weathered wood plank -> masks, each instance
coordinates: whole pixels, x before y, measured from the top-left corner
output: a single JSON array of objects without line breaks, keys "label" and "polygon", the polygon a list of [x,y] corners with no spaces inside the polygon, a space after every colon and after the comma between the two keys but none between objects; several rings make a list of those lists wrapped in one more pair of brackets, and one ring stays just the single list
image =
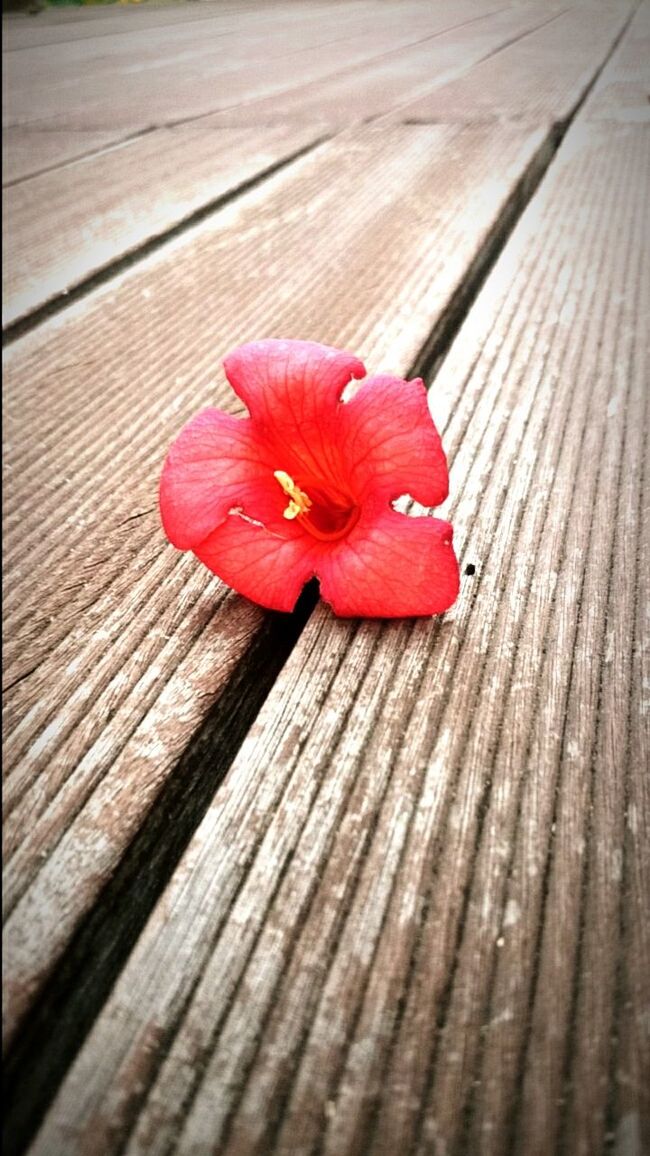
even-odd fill
[{"label": "weathered wood plank", "polygon": [[433,6],[418,0],[409,0],[404,4],[388,4],[380,9],[369,27],[367,12],[339,5],[310,15],[309,8],[273,11],[240,27],[235,23],[223,37],[216,22],[214,35],[202,35],[203,26],[195,22],[189,26],[92,41],[80,41],[6,54],[7,88],[11,96],[3,124],[55,123],[64,128],[118,128],[131,131],[202,115],[332,75],[344,68],[352,69],[384,54],[398,54],[460,22],[500,8],[499,0],[445,0]]},{"label": "weathered wood plank", "polygon": [[[616,1062],[610,1032],[622,965],[627,996],[643,982],[642,884],[649,849],[635,844],[646,822],[629,805],[641,806],[648,717],[618,715],[632,688],[629,633],[637,604],[640,511],[635,499],[647,434],[647,201],[650,135],[637,126],[574,127],[477,300],[432,388],[432,406],[452,458],[452,512],[461,559],[476,566],[452,612],[438,622],[345,623],[319,608],[292,654],[54,1103],[30,1152],[128,1152],[306,1153],[392,1155],[398,1150],[550,1153],[559,1133],[575,1152],[601,1151],[608,1125],[628,1142],[638,1124],[638,1012],[625,1010],[619,1086],[603,1119]],[[603,960],[592,919],[602,919],[612,948]],[[500,1052],[496,1102],[490,1062]],[[621,964],[620,912],[629,960]]]},{"label": "weathered wood plank", "polygon": [[67,167],[60,168],[3,191],[3,209],[7,232],[3,279],[3,325],[9,325],[192,216],[201,209],[282,163],[325,134],[316,126],[266,126],[261,129],[215,129],[207,118],[196,124],[161,129]]},{"label": "weathered wood plank", "polygon": [[[507,1095],[521,1077],[528,1048],[533,1070],[544,1064],[548,1074],[527,1075],[529,1108],[548,1096],[547,1141],[551,1149],[556,1124],[561,1120],[563,1090],[548,1085],[562,1079],[562,1063],[537,1041],[531,1043],[530,978],[540,962],[540,932],[553,939],[557,962],[570,970],[554,983],[559,1009],[550,1008],[550,1039],[566,1040],[567,1020],[573,1033],[570,1108],[567,1135],[581,1138],[575,1151],[599,1152],[613,1120],[622,1125],[626,1111],[608,1106],[606,1095],[626,1086],[639,1059],[619,1057],[611,1084],[621,1013],[620,980],[611,970],[629,965],[632,974],[649,959],[647,945],[622,946],[618,922],[643,923],[644,896],[624,881],[624,860],[630,872],[644,874],[644,852],[638,845],[625,851],[623,826],[629,791],[643,791],[643,757],[628,748],[630,740],[643,743],[644,721],[638,717],[627,727],[635,687],[630,671],[635,606],[644,577],[632,552],[642,541],[639,503],[644,432],[642,367],[623,365],[616,375],[609,414],[597,516],[607,517],[614,544],[610,560],[602,551],[597,575],[585,573],[582,590],[575,592],[591,618],[589,626],[600,637],[599,662],[594,666],[600,701],[581,726],[584,700],[574,688],[562,721],[565,756],[559,775],[545,752],[560,738],[551,707],[558,688],[556,649],[548,651],[539,692],[540,709],[530,754],[551,777],[551,788],[541,789],[537,778],[523,785],[518,835],[504,905],[507,931],[497,964],[492,995],[492,1018],[486,1033],[472,1123],[472,1138],[490,1132],[490,1151],[500,1152],[508,1142],[515,1122]],[[587,905],[581,920],[568,907],[573,900],[566,860],[568,839],[575,874],[585,860],[586,838],[581,826],[590,821],[588,862],[586,867]],[[579,1000],[570,1017],[565,1003],[571,996],[570,969],[576,958],[568,949],[581,925],[581,953]],[[552,871],[557,890],[551,902],[537,882],[539,876],[549,879]],[[640,426],[629,420],[628,391],[636,391]],[[643,1096],[642,1080],[637,1076],[630,1095],[637,1113]],[[553,1000],[548,979],[540,972],[538,986],[548,1007]],[[559,582],[554,600],[562,615],[568,590]],[[558,818],[570,808],[571,828],[564,831]],[[560,644],[570,649],[574,640],[563,632]],[[590,767],[594,743],[599,744],[595,766]],[[581,548],[574,538],[569,541],[567,553]],[[633,1001],[636,1010],[643,1005],[638,990]],[[535,1007],[538,1030],[544,1013]],[[579,807],[585,793],[589,796],[589,806]],[[535,1128],[538,1148],[541,1152],[541,1132]],[[574,899],[582,900],[578,880]],[[603,631],[604,599],[608,603]],[[616,468],[623,464],[625,481]],[[582,637],[578,657],[585,653]]]},{"label": "weathered wood plank", "polygon": [[[629,313],[610,306],[597,329],[590,320],[582,335],[594,367],[594,391],[584,391],[589,406],[604,409],[600,422],[587,414],[574,468],[595,454],[600,467],[576,483],[559,568],[545,550],[551,576],[558,569],[557,584],[546,604],[558,621],[547,627],[541,682],[536,685],[528,662],[518,664],[513,675],[529,704],[538,693],[538,712],[528,732],[529,750],[520,797],[490,814],[492,852],[480,854],[441,1049],[463,1043],[456,1063],[444,1061],[426,1112],[446,1131],[465,1096],[470,1109],[473,1142],[497,1154],[516,1136],[520,1151],[543,1154],[558,1150],[558,1129],[576,1153],[601,1152],[611,1068],[615,1005],[614,972],[622,957],[617,928],[624,898],[620,872],[627,749],[626,726],[629,698],[630,621],[637,577],[633,557],[640,531],[635,513],[642,447],[647,349],[642,334],[624,334],[627,317],[643,318],[644,271],[634,247],[643,241],[643,207],[639,202],[635,219],[615,236],[620,249],[613,261],[592,250],[593,276],[608,278],[611,296],[628,295]],[[515,834],[515,860],[504,896],[499,844],[513,829],[513,805],[521,808]],[[490,990],[476,967],[476,951],[495,960],[495,987],[488,1003],[481,1000],[481,985]],[[525,1069],[524,1098],[519,1114],[513,1116],[513,1094]],[[467,1020],[481,1003],[487,1008],[480,1034]],[[503,730],[509,748],[519,727],[508,711]],[[584,143],[573,137],[579,165]],[[644,772],[641,763],[628,768],[634,778]],[[586,1036],[588,1055],[575,1055]],[[490,951],[489,934],[501,950]],[[593,292],[586,275],[585,296]],[[572,372],[567,358],[562,372]]]},{"label": "weathered wood plank", "polygon": [[[244,111],[200,119],[198,123],[162,129],[87,158],[81,163],[45,173],[4,192],[3,207],[7,224],[7,250],[3,267],[4,325],[8,325],[202,207],[201,206],[274,163],[324,130],[310,118],[356,119],[386,111],[392,105],[444,81],[445,76],[469,69],[473,61],[495,50],[501,44],[552,18],[538,8],[527,6],[468,21],[457,11],[458,26],[396,57],[394,53],[360,73],[358,69],[266,101],[253,101]],[[80,149],[84,132],[44,132],[29,127],[12,131],[24,150],[30,137],[45,142],[51,164],[59,148]],[[235,121],[263,122],[265,127],[238,133],[222,124]],[[302,129],[277,124],[280,113],[303,124]],[[104,138],[95,133],[85,142],[89,146]],[[10,154],[13,147],[11,136],[5,146]],[[41,151],[39,164],[45,163],[46,153]],[[55,217],[58,229],[50,228]]]},{"label": "weathered wood plank", "polygon": [[532,30],[553,20],[557,4],[546,6],[524,4],[513,8],[507,7],[494,12],[473,11],[473,19],[467,19],[468,10],[458,9],[455,24],[435,36],[400,52],[389,54],[354,69],[347,69],[328,77],[240,105],[220,114],[224,123],[235,124],[283,121],[287,119],[310,122],[317,115],[335,123],[381,116],[395,109],[395,119],[403,119],[399,109],[409,108],[411,101],[469,72],[477,63],[501,49],[503,45],[524,37]]},{"label": "weathered wood plank", "polygon": [[399,115],[417,121],[469,122],[484,119],[512,117],[535,122],[565,122],[572,113],[592,82],[633,10],[632,5],[621,3],[574,6],[538,29],[475,66],[470,72],[436,89],[429,95],[401,110]]},{"label": "weathered wood plank", "polygon": [[[188,10],[187,5],[146,5],[125,10],[95,7],[82,11],[49,7],[40,13],[38,21],[26,19],[24,15],[9,12],[3,13],[5,25],[5,51],[18,51],[81,39],[100,38],[117,34],[132,35],[135,31],[168,28],[195,22],[210,22],[218,17],[222,28],[225,22],[232,27],[235,20],[239,25],[252,17],[258,19],[269,5],[257,0],[242,0],[238,3],[223,3],[219,0],[202,0],[201,4]],[[280,5],[274,4],[274,8],[282,10]]]},{"label": "weathered wood plank", "polygon": [[519,184],[547,160],[543,133],[518,130],[427,126],[357,131],[322,147],[88,300],[14,345],[7,355],[7,571],[11,575],[6,602],[7,717],[6,850],[7,1037],[12,1034],[143,821],[184,748],[265,620],[257,608],[229,595],[189,560],[164,547],[154,507],[162,450],[185,417],[205,402],[232,405],[217,368],[222,352],[259,333],[311,336],[362,352],[373,367],[405,372],[452,305],[469,272],[481,263],[496,223],[517,201]]},{"label": "weathered wood plank", "polygon": [[602,75],[598,80],[589,99],[589,106],[584,113],[591,119],[615,119],[630,122],[650,122],[650,2],[643,0],[627,32]]},{"label": "weathered wood plank", "polygon": [[[210,5],[204,21],[188,20],[189,27],[178,29],[178,16],[170,22],[159,13],[141,11],[147,25],[156,25],[155,51],[167,73],[175,63],[169,49],[183,47],[192,60],[218,37],[220,72],[226,56],[232,73],[233,55],[241,61],[237,69],[240,103],[229,72],[226,78],[226,110],[213,122],[225,126],[275,123],[289,115],[302,121],[323,118],[318,108],[319,82],[313,82],[313,68],[297,76],[293,56],[306,47],[322,45],[335,49],[339,68],[321,95],[328,104],[328,115],[338,124],[363,117],[374,103],[385,109],[389,93],[411,96],[428,89],[433,75],[439,84],[445,75],[455,75],[501,42],[549,18],[548,10],[533,3],[489,15],[495,6],[470,0],[465,6],[439,7],[434,15],[428,5],[397,6],[386,4],[372,18],[373,33],[369,34],[367,5],[304,8],[256,5],[253,11],[232,14]],[[65,163],[151,129],[151,98],[160,82],[156,69],[139,74],[140,98],[121,113],[116,100],[123,83],[132,84],[137,52],[152,51],[149,31],[136,36],[132,10],[112,16],[109,24],[119,36],[94,36],[99,23],[93,11],[79,27],[84,44],[51,50],[7,60],[6,121],[17,119],[22,123],[5,128],[3,183],[9,183]],[[70,127],[61,102],[52,102],[52,86],[59,80],[76,91],[89,68],[95,85],[98,55],[112,83],[111,100],[101,110],[107,124],[99,129],[86,101],[75,107],[78,127]],[[273,53],[291,51],[292,68],[283,68],[283,83],[275,100],[256,95]],[[351,73],[347,68],[351,38],[371,58],[378,30],[383,53],[362,82],[359,71],[364,62],[357,60]],[[178,66],[173,70],[174,120],[181,115]],[[25,49],[42,28],[40,20],[21,31]],[[51,76],[42,92],[34,87],[34,76],[43,72],[45,60]],[[205,77],[210,97],[223,88],[223,80]],[[262,73],[251,61],[262,46],[264,54]],[[65,40],[65,23],[45,30]],[[395,52],[405,40],[415,45],[413,51]],[[363,108],[355,95],[361,88],[366,95]],[[290,92],[298,81],[304,100]],[[428,84],[415,83],[423,68]],[[191,83],[198,92],[202,84],[192,73]],[[289,86],[289,95],[282,97],[282,88]]]},{"label": "weathered wood plank", "polygon": [[94,153],[124,138],[124,134],[117,134],[117,141],[115,130],[58,130],[54,125],[47,129],[39,129],[33,126],[3,128],[2,136],[2,176],[3,186],[17,182],[44,171]]},{"label": "weathered wood plank", "polygon": [[[617,990],[619,1011],[615,1102],[612,1112],[618,1151],[642,1152],[650,1147],[650,1092],[647,1075],[650,1070],[650,1036],[644,1011],[650,1004],[650,874],[650,777],[646,774],[637,775],[628,772],[625,788],[625,836],[622,867],[625,904],[621,912],[622,958]],[[639,506],[640,535],[637,562],[639,576],[633,633],[628,768],[650,766],[650,635],[649,622],[650,592],[650,465],[650,439],[646,438]]]},{"label": "weathered wood plank", "polygon": [[[110,121],[102,130],[93,125],[69,129],[60,123],[60,106],[52,100],[52,89],[35,89],[35,77],[42,76],[45,64],[67,87],[83,81],[84,71],[94,74],[98,57],[106,56],[102,66],[111,68],[117,89],[123,81],[122,71],[132,72],[145,48],[152,55],[151,33],[155,35],[154,60],[167,69],[173,86],[173,65],[169,58],[170,49],[184,48],[186,54],[202,42],[216,43],[227,56],[229,45],[250,45],[251,33],[256,33],[255,45],[289,38],[294,48],[345,33],[338,14],[336,26],[323,5],[315,12],[259,3],[227,7],[202,1],[200,8],[158,9],[150,8],[113,10],[109,17],[94,9],[84,11],[82,20],[60,19],[71,14],[48,10],[35,21],[5,21],[5,122],[24,119],[26,91],[31,110],[28,124],[6,125],[3,134],[3,183],[9,183],[68,162],[152,128],[146,116],[146,87],[156,80],[156,70],[141,77],[143,102],[135,128],[116,128]],[[86,42],[71,48],[68,43],[77,39]],[[349,27],[350,8],[344,26]],[[67,42],[56,48],[57,41]],[[357,18],[353,30],[360,26]]]},{"label": "weathered wood plank", "polygon": [[[201,205],[202,196],[209,199],[218,180],[209,167],[213,137],[207,130],[242,125],[275,125],[268,134],[289,132],[282,118],[300,122],[305,133],[317,131],[325,116],[332,123],[355,121],[384,111],[463,71],[505,42],[552,18],[546,10],[530,5],[486,15],[474,4],[455,11],[453,27],[401,54],[393,52],[364,69],[339,72],[331,80],[317,81],[269,99],[245,100],[244,106],[201,119],[193,126],[179,126],[124,143],[124,147],[85,158],[82,165],[41,175],[38,179],[11,189],[4,197],[9,250],[3,268],[7,323],[89,273],[149,233],[153,234]],[[115,128],[103,131],[63,129],[55,123],[47,130],[30,125],[8,129],[5,135],[6,181],[17,180],[33,169],[51,169],[85,151],[96,152],[121,133]],[[178,166],[170,183],[167,166],[177,160]],[[59,226],[54,235],[49,224],[55,212]],[[147,221],[142,219],[142,199],[147,201]],[[175,202],[174,189],[180,185],[180,204]],[[162,187],[165,195],[156,199],[155,190]],[[146,184],[140,169],[148,169]]]}]

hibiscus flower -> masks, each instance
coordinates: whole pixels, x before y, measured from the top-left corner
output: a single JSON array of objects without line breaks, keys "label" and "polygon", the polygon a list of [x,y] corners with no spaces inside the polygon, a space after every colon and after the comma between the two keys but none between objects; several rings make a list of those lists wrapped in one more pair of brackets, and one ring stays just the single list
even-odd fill
[{"label": "hibiscus flower", "polygon": [[[459,574],[449,523],[429,516],[411,516],[395,511],[393,501],[407,494],[429,508],[441,504],[449,492],[445,453],[429,412],[424,382],[385,376],[367,377],[363,363],[351,354],[311,342],[287,340],[266,340],[240,346],[224,360],[227,378],[249,411],[249,418],[237,418],[213,408],[204,409],[185,426],[169,450],[161,478],[160,505],[163,526],[170,541],[181,550],[191,550],[211,570],[235,590],[267,608],[290,612],[306,582],[317,576],[322,596],[339,616],[392,617],[431,615],[447,610],[458,594]],[[348,402],[340,396],[353,379],[367,378]]]}]

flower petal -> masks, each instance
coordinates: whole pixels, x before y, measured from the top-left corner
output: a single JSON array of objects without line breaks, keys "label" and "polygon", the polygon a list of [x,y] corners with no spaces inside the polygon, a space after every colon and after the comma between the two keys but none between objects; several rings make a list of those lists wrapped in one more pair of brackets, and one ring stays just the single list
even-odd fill
[{"label": "flower petal", "polygon": [[273,476],[273,467],[267,460],[267,449],[258,441],[249,419],[238,419],[208,407],[188,422],[170,448],[165,462],[160,485],[160,510],[164,529],[171,542],[180,549],[192,548],[200,542],[222,522],[233,507],[242,507],[250,517],[266,521],[281,516],[284,498]]},{"label": "flower petal", "polygon": [[452,528],[447,522],[429,517],[409,517],[388,508],[372,515],[365,514],[351,533],[336,549],[321,557],[316,565],[322,596],[339,616],[380,617],[428,616],[446,611],[456,599],[459,588],[459,570],[452,544]]},{"label": "flower petal", "polygon": [[321,479],[336,478],[340,471],[337,443],[339,399],[345,386],[354,378],[363,378],[366,372],[363,363],[351,354],[312,342],[270,339],[241,346],[224,359],[224,368],[229,381],[248,408],[256,430],[272,448],[278,459],[274,468],[284,470],[290,474]]},{"label": "flower petal", "polygon": [[287,537],[282,537],[263,526],[254,524],[239,516],[232,515],[194,549],[195,554],[208,568],[239,593],[267,608],[287,612],[293,609],[304,586],[314,575],[318,547],[300,528],[287,525]]},{"label": "flower petal", "polygon": [[375,376],[366,380],[352,400],[341,408],[341,450],[351,490],[362,502],[370,496],[392,500],[407,493],[426,506],[439,506],[448,496],[448,473],[446,459],[439,436],[429,412],[426,389],[421,379],[408,381],[388,376]]}]

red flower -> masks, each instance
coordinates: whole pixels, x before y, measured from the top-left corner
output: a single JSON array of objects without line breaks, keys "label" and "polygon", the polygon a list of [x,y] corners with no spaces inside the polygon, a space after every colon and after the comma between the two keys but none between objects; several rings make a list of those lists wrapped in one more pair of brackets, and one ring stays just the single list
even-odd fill
[{"label": "red flower", "polygon": [[236,418],[208,407],[186,425],[169,450],[161,479],[160,504],[163,526],[171,542],[180,549],[191,549],[206,566],[240,593],[268,608],[291,611],[306,581],[317,575],[322,595],[338,615],[391,617],[430,615],[446,610],[457,597],[460,580],[449,523],[426,516],[412,517],[394,511],[392,501],[407,493],[426,506],[438,506],[448,494],[448,470],[440,439],[429,413],[424,383],[383,376],[368,378],[349,402],[341,402],[342,389],[353,379],[366,377],[363,364],[350,354],[307,341],[267,340],[242,346],[225,358],[226,377],[249,410],[250,418]]}]

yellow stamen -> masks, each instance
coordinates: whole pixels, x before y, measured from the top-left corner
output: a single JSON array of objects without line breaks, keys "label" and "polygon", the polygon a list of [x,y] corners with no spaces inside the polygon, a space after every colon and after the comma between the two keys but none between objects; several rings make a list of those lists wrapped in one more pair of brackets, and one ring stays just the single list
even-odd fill
[{"label": "yellow stamen", "polygon": [[289,474],[282,470],[278,470],[273,472],[276,480],[277,480],[283,491],[290,499],[286,508],[283,512],[283,516],[290,521],[301,514],[307,513],[311,507],[312,503],[307,494],[298,487]]}]

